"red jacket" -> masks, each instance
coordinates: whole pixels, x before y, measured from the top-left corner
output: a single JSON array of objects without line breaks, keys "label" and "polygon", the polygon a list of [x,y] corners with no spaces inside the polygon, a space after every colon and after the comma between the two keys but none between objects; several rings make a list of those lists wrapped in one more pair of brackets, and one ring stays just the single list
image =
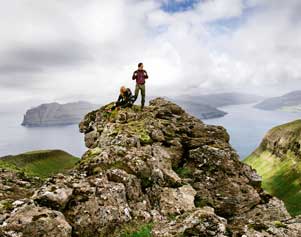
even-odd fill
[{"label": "red jacket", "polygon": [[144,70],[138,70],[140,69],[137,70],[133,73],[132,80],[136,80],[136,83],[139,84],[143,84],[145,83],[145,79],[148,79],[148,75],[146,71]]}]

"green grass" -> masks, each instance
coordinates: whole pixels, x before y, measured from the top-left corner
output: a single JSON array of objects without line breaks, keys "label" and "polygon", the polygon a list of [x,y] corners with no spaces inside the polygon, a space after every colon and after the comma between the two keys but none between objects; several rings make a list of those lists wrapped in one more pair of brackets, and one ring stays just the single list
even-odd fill
[{"label": "green grass", "polygon": [[297,132],[301,130],[301,121],[300,119],[296,119],[298,120],[295,120],[291,122],[277,126],[276,126],[269,131],[270,132],[277,132],[279,133],[292,131],[290,132]]},{"label": "green grass", "polygon": [[113,136],[117,135],[120,131],[127,131],[125,132],[131,135],[136,135],[139,139],[142,145],[143,144],[150,144],[153,142],[148,132],[145,128],[145,123],[142,119],[142,121],[133,121],[129,122],[126,124],[119,124],[119,125],[112,134]]},{"label": "green grass", "polygon": [[144,224],[140,226],[139,229],[135,230],[134,230],[130,228],[125,230],[121,233],[120,237],[149,237],[153,236],[151,234],[152,228],[152,224]]},{"label": "green grass", "polygon": [[108,237],[106,236],[115,237],[150,237],[153,235],[151,234],[153,227],[153,222],[147,223],[136,220],[134,220],[132,221],[115,226],[116,227],[112,229],[100,234],[99,237]]},{"label": "green grass", "polygon": [[38,151],[32,151],[24,153],[18,155],[2,157],[0,161],[0,167],[15,171],[22,171],[26,174],[32,176],[38,176],[42,178],[46,178],[51,176],[57,173],[63,173],[72,168],[79,159],[79,158],[73,156],[66,152],[59,150],[40,150]]},{"label": "green grass", "polygon": [[191,178],[193,173],[192,169],[189,167],[178,167],[173,170],[182,178]]},{"label": "green grass", "polygon": [[301,162],[289,151],[284,159],[277,158],[269,152],[265,151],[257,155],[254,153],[245,159],[244,162],[252,166],[263,179],[262,186],[263,189],[282,200],[283,200],[289,212],[293,215],[297,215],[301,214]]}]

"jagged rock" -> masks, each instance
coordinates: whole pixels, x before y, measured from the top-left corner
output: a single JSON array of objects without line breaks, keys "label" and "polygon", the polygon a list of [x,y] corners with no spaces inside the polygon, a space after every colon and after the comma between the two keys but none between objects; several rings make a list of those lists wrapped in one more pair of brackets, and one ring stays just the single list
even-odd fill
[{"label": "jagged rock", "polygon": [[153,229],[152,234],[155,237],[170,237],[179,236],[177,237],[184,236],[212,236],[223,237],[227,236],[226,233],[226,225],[227,221],[223,218],[219,217],[214,214],[214,209],[207,207],[201,209],[197,209],[191,213],[188,212],[185,217],[179,217],[174,221],[163,223],[158,222]]},{"label": "jagged rock", "polygon": [[32,197],[34,200],[42,205],[54,208],[55,209],[63,209],[71,197],[73,190],[73,189],[67,187],[66,185],[62,184],[57,184],[53,185],[47,185],[36,191],[34,195]]},{"label": "jagged rock", "polygon": [[[109,105],[88,113],[79,125],[80,131],[85,133],[85,139],[88,150],[74,169],[64,175],[57,175],[47,180],[42,187],[37,190],[30,200],[35,202],[33,209],[39,208],[47,213],[60,213],[61,222],[64,218],[72,228],[72,237],[119,236],[131,225],[140,227],[140,224],[153,223],[152,235],[156,237],[173,236],[262,236],[298,236],[301,229],[299,219],[290,217],[282,202],[265,193],[261,188],[261,179],[249,166],[240,162],[238,155],[229,144],[229,136],[226,130],[220,126],[207,125],[187,113],[177,105],[161,98],[150,101],[150,106],[139,112],[136,107],[121,109],[110,114],[106,112]],[[11,207],[12,212],[0,216],[0,231],[15,231],[13,225],[7,225],[19,210],[29,203],[20,201]],[[50,236],[54,233],[62,234],[55,229],[49,230],[54,222],[50,222],[50,225],[45,227]],[[19,234],[27,228],[25,224],[19,224]],[[24,216],[33,212],[25,211]]]},{"label": "jagged rock", "polygon": [[31,196],[36,188],[42,185],[41,180],[37,177],[30,177],[26,176],[23,172],[19,171],[15,171],[4,169],[0,169],[0,201],[8,199],[15,200]]},{"label": "jagged rock", "polygon": [[180,214],[194,209],[195,207],[194,202],[194,198],[196,194],[196,191],[189,185],[185,185],[176,189],[170,188],[166,188],[166,187],[161,190],[159,200],[160,198],[160,206],[161,212],[163,215],[174,214]]},{"label": "jagged rock", "polygon": [[85,137],[85,145],[90,148],[94,148],[95,146],[95,141],[97,140],[99,133],[96,131],[92,131],[88,133]]},{"label": "jagged rock", "polygon": [[140,181],[136,176],[129,174],[123,170],[117,169],[111,169],[113,170],[109,170],[107,174],[109,180],[115,182],[121,183],[125,185],[126,189],[127,199],[130,200],[138,200],[143,197],[143,193],[142,193]]},{"label": "jagged rock", "polygon": [[80,188],[76,191],[67,208],[64,212],[67,219],[71,224],[73,228],[73,236],[98,236],[102,234],[108,236],[114,225],[125,223],[131,220],[132,218],[130,213],[131,211],[127,203],[125,186],[121,183],[109,182],[100,182],[94,187],[90,186],[89,190]]},{"label": "jagged rock", "polygon": [[30,237],[34,236],[49,237],[71,237],[72,228],[65,219],[64,215],[60,212],[48,209],[44,207],[35,206],[32,202],[15,209],[5,221],[2,225],[0,235],[2,231],[2,236],[9,237]]},{"label": "jagged rock", "polygon": [[165,140],[165,138],[163,132],[161,130],[157,129],[158,130],[153,130],[151,134],[151,138],[155,141],[161,142]]}]

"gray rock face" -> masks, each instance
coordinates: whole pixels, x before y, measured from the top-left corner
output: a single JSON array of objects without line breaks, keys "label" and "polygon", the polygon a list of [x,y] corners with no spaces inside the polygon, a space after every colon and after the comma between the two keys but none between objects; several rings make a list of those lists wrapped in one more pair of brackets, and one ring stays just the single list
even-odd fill
[{"label": "gray rock face", "polygon": [[176,189],[174,188],[166,188],[168,187],[162,188],[162,189],[160,193],[160,206],[161,212],[163,215],[174,214],[179,214],[195,209],[194,198],[195,200],[196,191],[189,185],[184,185]]},{"label": "gray rock face", "polygon": [[22,123],[23,126],[47,126],[62,125],[77,124],[85,114],[94,109],[98,108],[99,106],[91,104],[87,102],[77,102],[73,103],[62,104],[56,103],[43,104],[37,107],[27,110]]},{"label": "gray rock face", "polygon": [[38,188],[42,185],[42,181],[36,177],[28,177],[21,172],[17,171],[6,170],[1,168],[0,171],[0,224],[2,224],[7,217],[8,217],[10,213],[14,208],[20,204],[25,202],[23,199],[29,198],[34,192]]},{"label": "gray rock face", "polygon": [[[80,131],[85,133],[88,149],[76,167],[66,175],[59,174],[48,179],[24,205],[21,201],[14,206],[11,213],[1,217],[4,221],[0,228],[2,236],[36,236],[43,236],[41,227],[29,228],[29,224],[35,227],[38,223],[53,236],[87,237],[104,236],[116,237],[129,231],[140,230],[147,222],[151,227],[150,232],[154,237],[176,236],[299,236],[301,228],[300,218],[291,218],[281,201],[266,194],[260,187],[260,179],[250,167],[240,162],[239,157],[229,144],[229,136],[224,128],[220,126],[206,125],[196,118],[188,114],[177,105],[161,98],[156,98],[141,113],[134,107],[125,109],[107,115],[105,107],[87,114],[79,125]],[[38,211],[43,214],[42,218],[35,217]],[[18,222],[22,216],[30,221]],[[38,218],[41,222],[35,222]],[[46,227],[46,221],[50,221]]]},{"label": "gray rock face", "polygon": [[31,236],[52,237],[67,237],[71,236],[72,228],[65,219],[64,215],[62,213],[42,207],[36,206],[32,203],[27,203],[16,209],[15,209],[2,225],[1,230],[4,236],[15,237],[27,237]]},{"label": "gray rock face", "polygon": [[227,221],[223,218],[217,216],[214,212],[213,208],[206,207],[202,208],[197,208],[192,212],[188,212],[186,217],[182,220],[178,220],[173,222],[161,223],[155,226],[152,232],[154,237],[162,237],[185,236],[208,236],[225,237],[230,235],[226,235],[226,225]]}]

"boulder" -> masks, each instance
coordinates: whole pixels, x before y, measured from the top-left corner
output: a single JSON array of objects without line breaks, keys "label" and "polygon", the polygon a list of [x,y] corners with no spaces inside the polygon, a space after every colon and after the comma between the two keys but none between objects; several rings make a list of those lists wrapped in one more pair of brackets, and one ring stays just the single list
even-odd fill
[{"label": "boulder", "polygon": [[48,208],[36,206],[32,203],[31,204],[27,204],[15,209],[2,225],[0,230],[4,236],[9,237],[31,237],[35,236],[48,237],[71,237],[72,228],[71,227],[66,220],[64,216],[61,212],[48,209]]},{"label": "boulder", "polygon": [[207,207],[201,209],[197,209],[192,212],[188,212],[185,217],[179,216],[175,221],[159,223],[156,224],[152,231],[152,236],[156,237],[193,236],[209,236],[224,237],[228,236],[226,232],[226,227],[227,221],[223,218],[219,217],[214,214],[214,209]]},{"label": "boulder", "polygon": [[163,215],[174,214],[180,214],[189,211],[193,210],[195,207],[194,203],[194,199],[196,194],[196,191],[189,185],[185,185],[176,189],[170,188],[164,188],[161,190],[160,197],[160,206],[161,212]]}]

